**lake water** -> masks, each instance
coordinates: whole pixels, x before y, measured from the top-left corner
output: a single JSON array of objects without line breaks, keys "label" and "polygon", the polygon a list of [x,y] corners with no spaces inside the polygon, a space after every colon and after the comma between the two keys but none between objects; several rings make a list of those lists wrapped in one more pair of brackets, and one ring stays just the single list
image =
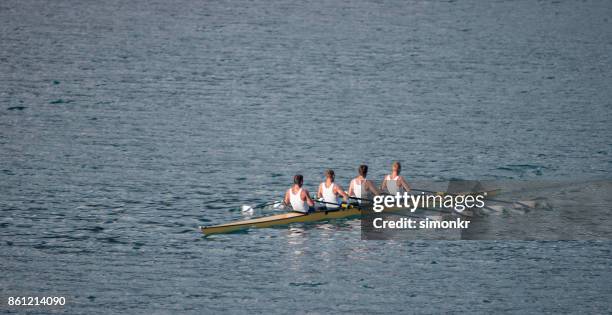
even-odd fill
[{"label": "lake water", "polygon": [[[391,160],[403,161],[403,173],[408,179],[442,181],[454,178],[525,180],[609,178],[612,164],[612,4],[607,1],[445,1],[260,1],[8,1],[0,3],[0,292],[2,312],[115,313],[363,313],[416,312],[606,313],[610,311],[612,247],[610,240],[533,242],[513,241],[361,241],[359,220],[259,230],[204,239],[197,227],[243,218],[238,207],[280,198],[296,173],[304,173],[307,187],[314,190],[325,168],[334,168],[338,182],[346,186],[360,163],[368,163],[372,179],[387,174]],[[6,308],[7,296],[66,296],[66,308]]]}]

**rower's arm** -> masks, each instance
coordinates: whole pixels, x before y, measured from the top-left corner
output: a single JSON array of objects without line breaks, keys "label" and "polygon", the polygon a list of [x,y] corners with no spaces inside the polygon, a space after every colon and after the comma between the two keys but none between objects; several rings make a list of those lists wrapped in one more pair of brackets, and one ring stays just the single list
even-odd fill
[{"label": "rower's arm", "polygon": [[342,187],[336,184],[335,187],[336,193],[340,194],[344,199],[345,202],[348,202],[349,195],[342,189]]},{"label": "rower's arm", "polygon": [[402,187],[403,187],[406,192],[407,192],[411,191],[411,187],[410,186],[403,177],[400,176],[400,183]]},{"label": "rower's arm", "polygon": [[351,196],[355,196],[354,191],[353,184],[353,180],[352,180],[349,185],[348,195]]},{"label": "rower's arm", "polygon": [[285,193],[284,199],[283,202],[285,205],[289,205],[290,204],[290,200],[289,191],[288,189]]},{"label": "rower's arm", "polygon": [[381,195],[381,191],[376,188],[374,184],[370,181],[366,181],[366,190],[368,190],[375,194],[376,195]]},{"label": "rower's arm", "polygon": [[381,185],[381,189],[379,190],[383,191],[386,191],[387,189],[387,181],[386,176]]},{"label": "rower's arm", "polygon": [[310,197],[309,192],[305,189],[303,189],[302,192],[302,199],[305,200],[310,207],[314,207],[314,202]]},{"label": "rower's arm", "polygon": [[320,184],[318,188],[317,196],[317,200],[318,199],[322,197],[322,184]]}]

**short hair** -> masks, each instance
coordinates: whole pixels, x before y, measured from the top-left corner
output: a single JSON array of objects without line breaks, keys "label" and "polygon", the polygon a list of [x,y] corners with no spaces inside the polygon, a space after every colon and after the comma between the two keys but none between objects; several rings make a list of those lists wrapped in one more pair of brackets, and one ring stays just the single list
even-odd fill
[{"label": "short hair", "polygon": [[331,169],[327,169],[324,174],[325,174],[326,177],[335,177],[335,174],[333,170]]},{"label": "short hair", "polygon": [[298,174],[294,176],[294,184],[296,184],[300,187],[302,186],[303,182],[303,176],[300,174]]},{"label": "short hair", "polygon": [[361,176],[366,177],[367,175],[368,170],[368,166],[364,164],[363,164],[359,166],[358,171],[358,172]]}]

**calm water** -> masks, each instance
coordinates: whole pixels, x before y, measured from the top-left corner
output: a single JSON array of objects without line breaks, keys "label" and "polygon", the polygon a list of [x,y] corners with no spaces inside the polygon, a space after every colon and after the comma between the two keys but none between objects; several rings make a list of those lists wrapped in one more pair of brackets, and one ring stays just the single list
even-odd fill
[{"label": "calm water", "polygon": [[[381,178],[394,158],[403,161],[406,177],[425,180],[468,178],[539,180],[548,178],[609,177],[612,164],[612,5],[609,1],[435,2],[396,1],[246,2],[117,1],[91,2],[1,1],[0,7],[0,282],[1,310],[22,312],[26,309],[6,309],[6,296],[67,296],[68,306],[53,311],[71,313],[272,312],[309,313],[346,312],[354,313],[423,312],[610,312],[611,280],[611,241],[551,242],[392,242],[360,241],[359,220],[262,230],[204,239],[196,227],[241,218],[238,206],[278,198],[296,172],[302,172],[312,190],[326,167],[335,168],[338,181],[345,184],[359,163],[368,162],[373,178]],[[49,312],[38,307],[30,312]]]}]

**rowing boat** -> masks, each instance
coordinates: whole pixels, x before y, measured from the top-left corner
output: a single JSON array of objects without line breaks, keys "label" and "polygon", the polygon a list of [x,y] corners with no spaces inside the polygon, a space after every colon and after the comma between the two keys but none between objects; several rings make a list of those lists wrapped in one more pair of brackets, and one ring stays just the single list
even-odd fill
[{"label": "rowing boat", "polygon": [[[362,215],[363,209],[360,209],[358,205],[349,205],[333,210],[325,210],[308,213],[290,212],[280,214],[272,215],[246,220],[237,221],[219,225],[209,226],[201,226],[200,228],[203,234],[206,235],[229,233],[254,228],[265,228],[288,225],[294,223],[300,223],[324,221],[335,219],[344,219],[358,217]],[[496,195],[499,190],[492,190],[484,192],[470,194],[478,194],[485,193],[489,197]],[[385,211],[398,212],[407,208],[387,208]]]},{"label": "rowing boat", "polygon": [[340,208],[336,210],[324,211],[320,211],[308,213],[292,212],[266,216],[248,220],[239,221],[213,226],[205,226],[201,227],[201,231],[206,235],[235,232],[241,230],[253,228],[265,228],[277,226],[281,226],[296,223],[323,221],[333,219],[356,217],[361,215],[361,210],[354,206],[350,206],[347,208]]}]

